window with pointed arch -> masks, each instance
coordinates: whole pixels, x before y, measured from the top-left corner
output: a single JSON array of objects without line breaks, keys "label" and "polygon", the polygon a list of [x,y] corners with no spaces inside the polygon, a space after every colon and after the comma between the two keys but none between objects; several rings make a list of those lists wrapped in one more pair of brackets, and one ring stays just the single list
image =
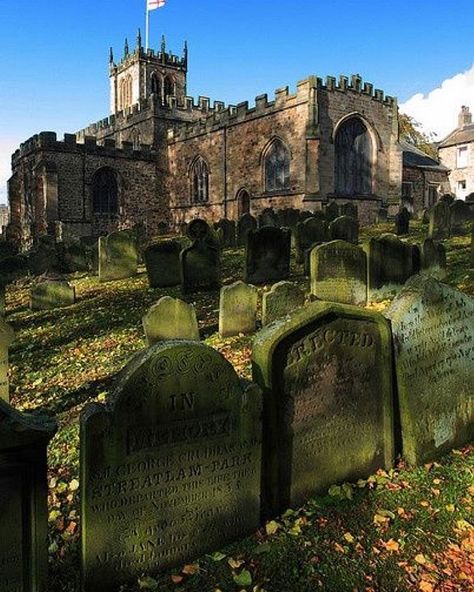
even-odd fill
[{"label": "window with pointed arch", "polygon": [[208,201],[209,197],[209,171],[208,166],[202,157],[198,156],[194,161],[191,168],[191,199],[193,203],[204,203]]},{"label": "window with pointed arch", "polygon": [[118,184],[116,171],[108,167],[103,167],[94,174],[92,181],[92,209],[94,214],[106,214],[110,215],[118,213],[119,202],[118,195]]},{"label": "window with pointed arch", "polygon": [[164,82],[164,102],[167,103],[167,98],[170,96],[174,96],[175,94],[175,82],[173,78],[173,77],[169,75],[165,77]]},{"label": "window with pointed arch", "polygon": [[139,130],[135,128],[132,132],[132,136],[131,137],[134,151],[135,150],[139,150],[140,148],[140,143],[141,139]]},{"label": "window with pointed arch", "polygon": [[264,164],[265,192],[273,192],[290,189],[290,152],[283,142],[279,138],[275,138],[265,151]]},{"label": "window with pointed arch", "polygon": [[154,94],[161,99],[162,97],[162,85],[160,75],[155,72],[153,72],[151,76],[151,93]]}]

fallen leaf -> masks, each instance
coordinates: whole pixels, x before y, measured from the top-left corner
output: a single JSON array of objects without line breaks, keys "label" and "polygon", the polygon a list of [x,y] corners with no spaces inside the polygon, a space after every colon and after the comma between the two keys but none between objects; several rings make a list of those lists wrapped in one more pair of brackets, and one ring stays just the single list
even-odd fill
[{"label": "fallen leaf", "polygon": [[265,528],[266,530],[266,534],[270,536],[276,533],[280,527],[280,525],[275,521],[271,521],[267,523]]},{"label": "fallen leaf", "polygon": [[233,577],[234,581],[237,585],[247,587],[245,586],[250,586],[252,583],[252,577],[249,571],[245,569],[238,574]]},{"label": "fallen leaf", "polygon": [[424,555],[420,553],[415,556],[415,561],[420,564],[422,565],[426,564],[427,561]]},{"label": "fallen leaf", "polygon": [[193,575],[199,572],[199,565],[197,564],[188,564],[183,567],[182,572],[183,573],[187,575]]},{"label": "fallen leaf", "polygon": [[174,584],[180,584],[183,580],[184,579],[183,576],[179,575],[171,575],[171,579]]},{"label": "fallen leaf", "polygon": [[400,546],[398,542],[393,539],[390,539],[390,540],[384,543],[383,544],[386,550],[393,552],[398,552]]},{"label": "fallen leaf", "polygon": [[228,561],[229,566],[233,569],[237,569],[242,566],[245,562],[244,560],[239,560],[232,558],[231,557]]},{"label": "fallen leaf", "polygon": [[347,531],[344,535],[344,539],[349,543],[353,543],[355,539],[354,538],[352,534],[348,532]]}]

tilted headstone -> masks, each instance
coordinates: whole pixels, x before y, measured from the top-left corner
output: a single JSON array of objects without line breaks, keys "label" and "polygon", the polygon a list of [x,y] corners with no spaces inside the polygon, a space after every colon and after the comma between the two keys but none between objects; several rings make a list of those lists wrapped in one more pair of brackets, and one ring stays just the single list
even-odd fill
[{"label": "tilted headstone", "polygon": [[45,418],[20,413],[0,398],[0,591],[5,592],[48,592],[49,588],[47,580],[48,543],[47,530],[48,513],[47,498],[47,445],[57,429],[55,422]]},{"label": "tilted headstone", "polygon": [[116,592],[123,584],[135,584],[138,577],[145,573],[152,575],[171,566],[179,566],[254,532],[260,525],[261,439],[261,394],[257,386],[241,381],[232,367],[221,354],[206,345],[187,342],[166,342],[154,346],[135,357],[123,371],[115,392],[105,405],[92,404],[85,409],[81,418],[80,472],[81,476],[82,575],[84,592]]},{"label": "tilted headstone", "polygon": [[124,230],[111,233],[107,236],[99,238],[99,281],[107,281],[123,279],[136,275],[138,263],[138,256],[135,232],[128,230]]},{"label": "tilted headstone", "polygon": [[259,284],[268,283],[288,278],[290,270],[291,240],[291,231],[287,229],[268,227],[264,227],[254,231],[250,231],[247,236],[246,255],[246,265],[244,274],[246,283]]},{"label": "tilted headstone", "polygon": [[358,244],[359,234],[359,224],[358,219],[348,216],[341,216],[333,220],[329,225],[329,235],[331,240],[343,240],[354,244]]},{"label": "tilted headstone", "polygon": [[441,242],[434,241],[433,239],[428,238],[424,240],[421,246],[421,273],[431,275],[439,279],[443,279],[446,274],[446,250],[444,246]]},{"label": "tilted headstone", "polygon": [[180,240],[164,240],[150,245],[145,249],[144,258],[150,288],[169,287],[179,285],[181,281],[180,272],[180,254],[182,247]]},{"label": "tilted headstone", "polygon": [[199,341],[199,332],[196,314],[194,306],[183,301],[169,296],[164,296],[158,300],[158,302],[151,306],[142,321],[148,345],[153,345],[160,341],[175,339],[182,339]]},{"label": "tilted headstone", "polygon": [[395,234],[400,235],[404,235],[409,234],[409,227],[411,216],[407,208],[403,206],[400,210],[395,217]]},{"label": "tilted headstone", "polygon": [[244,246],[246,245],[247,235],[249,232],[257,229],[257,221],[254,217],[249,214],[243,214],[238,221],[237,226],[237,236],[239,245]]},{"label": "tilted headstone", "polygon": [[5,322],[0,315],[0,398],[8,402],[9,400],[9,381],[8,372],[9,368],[8,357],[8,353],[9,347],[15,337],[13,329]]},{"label": "tilted headstone", "polygon": [[264,390],[263,495],[264,510],[274,516],[290,507],[299,506],[311,496],[334,484],[366,477],[380,468],[390,468],[394,457],[390,327],[382,315],[352,306],[315,301],[282,322],[275,323],[262,330],[254,341],[252,360],[254,379]]},{"label": "tilted headstone", "polygon": [[302,307],[305,303],[305,293],[295,284],[288,281],[280,281],[272,286],[271,290],[263,293],[262,306],[262,324],[267,325],[286,316]]},{"label": "tilted headstone", "polygon": [[259,216],[258,219],[259,226],[260,228],[265,226],[278,227],[278,218],[275,212],[272,208],[265,208]]},{"label": "tilted headstone", "polygon": [[303,222],[298,223],[296,227],[295,236],[296,262],[300,264],[304,263],[304,259],[306,251],[311,248],[317,243],[321,243],[328,240],[328,229],[326,221],[323,219],[314,217],[310,217]]},{"label": "tilted headstone", "polygon": [[403,448],[403,455],[410,464],[422,464],[456,447],[461,446],[471,441],[474,433],[474,299],[463,293],[428,276],[413,276],[393,302],[386,315],[391,320],[395,347],[395,357]]},{"label": "tilted headstone", "polygon": [[347,242],[338,240],[327,243],[314,248],[310,255],[310,265],[311,293],[319,299],[346,304],[363,305],[367,304],[367,256],[363,249]]},{"label": "tilted headstone", "polygon": [[220,285],[220,250],[217,238],[215,234],[204,220],[200,219],[196,219],[188,224],[188,235],[193,241],[192,245],[181,252],[180,257],[181,279],[183,293],[187,293],[202,290],[208,290],[217,289]]},{"label": "tilted headstone", "polygon": [[358,217],[358,206],[350,202],[347,202],[341,206],[341,215],[349,216],[357,219]]},{"label": "tilted headstone", "polygon": [[250,334],[256,331],[256,320],[258,297],[258,291],[254,286],[246,284],[240,280],[231,285],[221,288],[220,297],[219,320],[219,334],[223,337],[228,337],[243,334]]},{"label": "tilted headstone", "polygon": [[368,299],[381,299],[393,296],[414,272],[413,257],[414,251],[411,245],[404,243],[395,235],[388,233],[376,238],[372,238],[365,247],[368,259],[367,263],[368,267]]},{"label": "tilted headstone", "polygon": [[327,205],[325,209],[325,213],[326,219],[329,223],[334,220],[340,216],[339,207],[338,205],[334,200]]},{"label": "tilted headstone", "polygon": [[451,234],[464,234],[466,231],[465,225],[471,218],[471,213],[469,205],[463,200],[457,198],[450,206],[450,226]]},{"label": "tilted headstone", "polygon": [[437,239],[448,238],[450,235],[450,209],[448,203],[445,201],[439,201],[429,210],[429,230],[428,234],[430,238]]},{"label": "tilted headstone", "polygon": [[50,278],[46,277],[31,288],[30,295],[30,306],[33,311],[47,310],[69,306],[75,303],[75,287],[70,285],[66,280],[57,278]]},{"label": "tilted headstone", "polygon": [[235,246],[236,240],[236,226],[235,222],[227,219],[222,219],[214,224],[215,230],[222,230],[222,242],[223,246],[227,247],[231,247]]}]

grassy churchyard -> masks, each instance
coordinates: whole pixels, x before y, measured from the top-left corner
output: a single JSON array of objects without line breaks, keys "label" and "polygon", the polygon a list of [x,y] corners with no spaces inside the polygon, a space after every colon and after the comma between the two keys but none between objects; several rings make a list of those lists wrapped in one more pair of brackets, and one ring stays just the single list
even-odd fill
[{"label": "grassy churchyard", "polygon": [[[230,546],[158,575],[143,573],[134,586],[123,591],[141,590],[215,592],[246,592],[377,591],[467,592],[474,589],[474,446],[467,446],[436,461],[411,469],[400,458],[392,471],[381,470],[364,480],[331,487],[325,495],[312,497],[304,505],[266,523],[253,535]],[[28,413],[39,409],[58,420],[59,429],[48,451],[49,519],[49,592],[79,592],[80,538],[79,460],[79,417],[86,403],[104,402],[113,388],[114,377],[134,354],[147,347],[141,320],[149,307],[164,295],[181,298],[195,306],[202,341],[221,352],[241,377],[251,380],[252,335],[221,338],[218,332],[219,290],[182,295],[180,288],[150,289],[143,265],[136,277],[99,284],[98,277],[76,272],[67,278],[76,289],[76,304],[65,308],[34,312],[28,308],[31,279],[21,279],[7,287],[6,302],[7,320],[17,335],[10,349],[10,401],[13,406]],[[447,253],[447,283],[474,297],[474,272],[469,270],[470,234],[443,240]],[[244,249],[234,248],[223,251],[221,277],[223,286],[242,278]],[[410,234],[402,240],[420,244],[427,234],[427,226],[412,221]],[[360,241],[393,230],[393,224],[382,224],[361,230]],[[309,282],[292,258],[290,279],[308,292]],[[369,302],[369,308],[383,313],[391,301]],[[259,293],[271,287],[259,286]]]}]

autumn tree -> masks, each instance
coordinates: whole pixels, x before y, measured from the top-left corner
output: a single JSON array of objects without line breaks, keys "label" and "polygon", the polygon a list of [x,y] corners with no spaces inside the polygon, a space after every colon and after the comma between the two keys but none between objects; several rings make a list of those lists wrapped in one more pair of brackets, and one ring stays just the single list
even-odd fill
[{"label": "autumn tree", "polygon": [[435,140],[436,134],[432,132],[427,134],[421,128],[421,124],[408,115],[403,113],[399,113],[399,138],[418,148],[434,159],[438,161],[437,147],[436,149]]}]

